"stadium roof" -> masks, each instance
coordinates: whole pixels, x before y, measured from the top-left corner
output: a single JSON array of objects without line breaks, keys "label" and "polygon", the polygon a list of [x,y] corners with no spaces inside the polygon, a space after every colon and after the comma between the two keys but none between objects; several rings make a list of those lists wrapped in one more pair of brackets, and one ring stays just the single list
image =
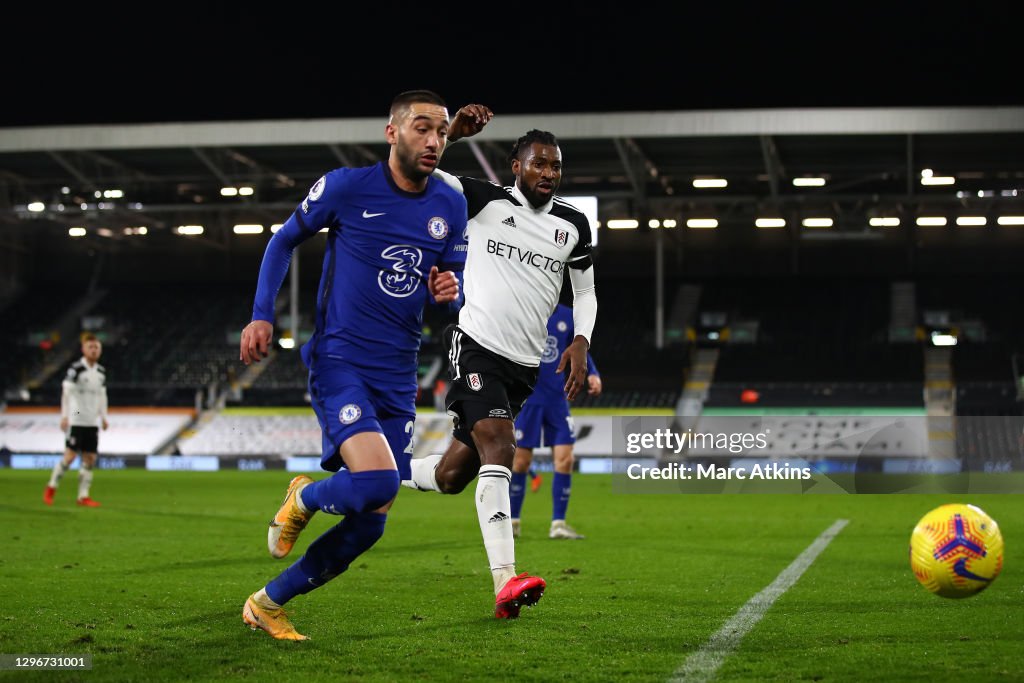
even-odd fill
[{"label": "stadium roof", "polygon": [[[922,108],[755,109],[722,111],[630,112],[498,116],[479,137],[451,146],[441,164],[447,171],[511,182],[505,156],[511,142],[529,128],[551,129],[561,140],[566,167],[561,195],[597,195],[601,221],[618,217],[639,219],[704,217],[751,222],[755,215],[825,215],[834,218],[836,231],[862,232],[870,216],[937,213],[954,217],[957,212],[991,217],[1024,214],[1024,106]],[[205,224],[229,230],[237,223],[270,225],[284,220],[319,176],[338,165],[366,165],[387,157],[382,118],[357,118],[5,128],[0,130],[0,180],[6,205],[0,208],[4,226],[106,227],[116,239],[125,227],[147,225],[150,230],[170,230],[181,224]],[[726,187],[698,188],[694,180],[724,179]],[[795,186],[794,178],[822,178],[823,186]],[[221,188],[252,188],[252,194],[225,196]],[[928,173],[948,184],[928,184]]]},{"label": "stadium roof", "polygon": [[[188,11],[164,14],[139,37],[136,17],[105,14],[57,22],[42,5],[35,20],[11,21],[12,26],[43,27],[57,67],[41,75],[16,48],[4,60],[8,100],[0,111],[0,226],[5,232],[105,228],[114,241],[131,225],[166,232],[181,224],[202,224],[228,234],[235,223],[283,222],[319,175],[340,165],[366,165],[386,157],[383,110],[396,92],[417,87],[435,88],[453,108],[472,101],[491,105],[498,116],[478,138],[449,148],[441,165],[448,171],[512,182],[504,157],[511,141],[532,127],[552,130],[561,140],[567,170],[561,194],[598,196],[600,219],[625,218],[710,218],[749,225],[757,215],[784,215],[791,227],[807,214],[833,217],[832,234],[858,236],[874,215],[981,214],[993,220],[1005,212],[1024,213],[1024,89],[1019,88],[1016,5],[987,4],[956,19],[916,3],[854,8],[837,20],[832,9],[774,5],[753,6],[633,5],[573,1],[507,13],[499,22],[467,12],[407,21],[408,8],[364,4],[339,27],[319,16],[320,8],[282,8],[271,17],[211,6],[200,21]],[[726,187],[697,188],[693,180],[725,179]],[[794,186],[794,178],[822,177],[822,186]],[[953,184],[922,185],[926,172]],[[252,188],[252,194],[222,195],[222,188]]]}]

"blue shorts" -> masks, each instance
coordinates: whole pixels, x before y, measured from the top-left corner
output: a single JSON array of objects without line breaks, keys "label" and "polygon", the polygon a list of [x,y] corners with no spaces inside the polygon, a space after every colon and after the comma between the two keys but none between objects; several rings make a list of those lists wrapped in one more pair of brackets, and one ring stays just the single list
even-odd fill
[{"label": "blue shorts", "polygon": [[345,465],[338,451],[342,443],[357,433],[374,432],[383,434],[390,447],[403,480],[411,479],[410,463],[413,451],[413,437],[415,425],[415,401],[417,390],[415,382],[408,384],[385,383],[372,379],[351,366],[340,363],[325,364],[320,362],[315,371],[310,373],[309,388],[312,405],[322,429],[322,446],[321,467],[328,471],[338,471]]},{"label": "blue shorts", "polygon": [[515,422],[517,447],[534,448],[543,446],[572,445],[576,440],[573,420],[570,414],[568,402],[563,398],[559,401],[539,403],[528,402],[524,405]]}]

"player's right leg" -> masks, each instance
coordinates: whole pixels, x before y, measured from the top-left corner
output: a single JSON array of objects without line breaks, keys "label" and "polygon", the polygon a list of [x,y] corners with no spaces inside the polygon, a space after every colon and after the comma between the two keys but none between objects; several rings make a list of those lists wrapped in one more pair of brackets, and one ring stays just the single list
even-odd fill
[{"label": "player's right leg", "polygon": [[285,557],[291,550],[299,534],[317,511],[338,515],[354,515],[387,509],[397,493],[399,482],[398,470],[389,444],[380,431],[367,431],[354,434],[346,439],[340,447],[341,457],[347,465],[331,476],[316,482],[305,476],[296,477],[291,481],[284,502],[270,525],[268,533],[268,546],[272,556],[279,559]]},{"label": "player's right leg", "polygon": [[486,350],[455,325],[445,330],[446,344],[449,350],[449,375],[451,382],[446,399],[447,410],[456,417],[454,437],[468,446],[472,444],[479,455],[480,463],[474,500],[495,591],[495,615],[499,618],[516,618],[521,606],[534,604],[543,594],[545,584],[542,578],[516,574],[509,491],[515,448],[514,420],[536,382],[537,369],[519,365]]},{"label": "player's right leg", "polygon": [[550,404],[546,408],[544,422],[545,436],[549,435],[553,453],[554,474],[552,481],[552,519],[548,538],[577,540],[585,538],[565,522],[571,491],[571,482],[574,462],[573,445],[575,441],[575,426],[571,416],[568,401],[562,401]]},{"label": "player's right leg", "polygon": [[45,504],[52,505],[57,488],[59,487],[60,481],[73,462],[76,456],[76,452],[72,449],[70,445],[66,445],[65,451],[61,460],[56,463],[53,468],[50,479],[44,491],[43,499]]},{"label": "player's right leg", "polygon": [[510,420],[487,417],[473,422],[472,434],[483,463],[480,470],[476,494],[478,518],[491,568],[496,593],[495,614],[497,618],[518,618],[521,606],[532,606],[541,598],[546,587],[545,581],[539,577],[515,573],[514,532],[511,517],[510,485],[511,481],[510,467],[513,463],[515,448],[513,425]]},{"label": "player's right leg", "polygon": [[317,511],[340,515],[377,509],[394,499],[391,483],[397,475],[397,464],[377,413],[377,403],[362,376],[347,367],[336,365],[321,365],[310,377],[309,386],[312,406],[320,424],[322,433],[322,468],[336,473],[329,478],[316,482],[305,476],[294,477],[289,485],[283,502],[268,528],[268,548],[272,556],[279,559],[289,554],[299,534]]},{"label": "player's right leg", "polygon": [[268,533],[268,548],[272,556],[278,559],[285,557],[290,553],[299,535],[311,520],[316,509],[307,508],[303,502],[300,494],[305,487],[313,482],[312,478],[305,475],[299,475],[290,480],[283,503],[269,524]]},{"label": "player's right leg", "polygon": [[553,456],[555,468],[554,478],[552,482],[552,519],[548,538],[559,539],[581,540],[585,537],[565,522],[571,491],[571,481],[574,461],[573,448],[572,444],[560,444],[553,447]]}]

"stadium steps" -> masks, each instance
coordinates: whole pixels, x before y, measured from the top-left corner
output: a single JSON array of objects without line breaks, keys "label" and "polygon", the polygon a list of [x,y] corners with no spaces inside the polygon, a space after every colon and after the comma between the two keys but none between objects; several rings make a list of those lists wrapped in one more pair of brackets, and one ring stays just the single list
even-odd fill
[{"label": "stadium steps", "polygon": [[677,290],[677,294],[666,325],[666,342],[684,342],[686,338],[686,330],[694,326],[700,302],[702,287],[697,284],[681,284]]},{"label": "stadium steps", "polygon": [[272,344],[268,356],[260,362],[249,365],[238,379],[237,384],[243,389],[251,388],[258,378],[273,365],[278,356],[278,352],[274,349]]},{"label": "stadium steps", "polygon": [[47,361],[26,383],[25,387],[33,391],[41,387],[56,373],[64,369],[80,351],[80,346],[76,332],[79,328],[79,324],[82,317],[96,306],[107,295],[107,290],[94,290],[88,292],[48,327],[60,334],[62,341],[56,353],[51,354]]},{"label": "stadium steps", "polygon": [[926,413],[928,417],[928,435],[930,456],[936,458],[956,458],[956,442],[953,421],[955,410],[955,396],[952,367],[952,353],[950,349],[928,348],[925,352],[925,377],[924,388]]},{"label": "stadium steps", "polygon": [[890,289],[890,305],[889,338],[890,342],[915,342],[915,331],[917,320],[916,285],[912,282],[892,282]]},{"label": "stadium steps", "polygon": [[719,355],[719,349],[715,348],[696,349],[695,357],[683,387],[683,391],[677,404],[676,411],[682,429],[695,428],[703,409],[703,406],[713,379]]}]

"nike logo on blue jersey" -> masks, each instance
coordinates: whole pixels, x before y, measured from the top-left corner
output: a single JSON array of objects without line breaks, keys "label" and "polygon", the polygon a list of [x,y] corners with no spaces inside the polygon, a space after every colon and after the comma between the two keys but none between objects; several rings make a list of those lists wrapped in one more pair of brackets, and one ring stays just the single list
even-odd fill
[{"label": "nike logo on blue jersey", "polygon": [[364,210],[362,214],[363,219],[364,218],[371,218],[380,216],[385,215],[385,212],[377,213],[369,213],[368,211]]}]

